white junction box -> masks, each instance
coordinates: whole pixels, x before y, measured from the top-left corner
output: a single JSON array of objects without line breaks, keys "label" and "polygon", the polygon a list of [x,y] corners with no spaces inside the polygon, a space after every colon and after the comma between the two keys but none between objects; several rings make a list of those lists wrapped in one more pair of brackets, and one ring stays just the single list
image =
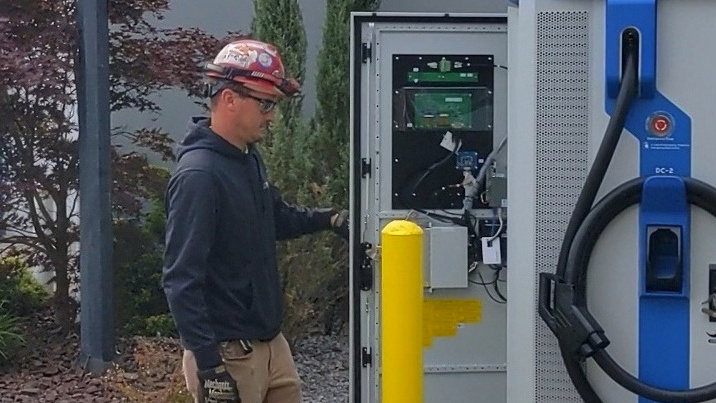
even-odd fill
[{"label": "white junction box", "polygon": [[468,287],[467,264],[467,227],[431,227],[425,229],[424,246],[425,265],[424,270],[425,276],[424,280],[427,287],[431,289],[450,288],[464,288]]}]

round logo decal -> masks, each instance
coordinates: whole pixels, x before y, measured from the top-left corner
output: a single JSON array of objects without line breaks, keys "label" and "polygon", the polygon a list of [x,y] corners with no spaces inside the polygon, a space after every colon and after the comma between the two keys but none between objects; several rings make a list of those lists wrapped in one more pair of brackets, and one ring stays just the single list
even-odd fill
[{"label": "round logo decal", "polygon": [[258,55],[258,60],[261,65],[265,67],[269,67],[272,63],[272,59],[270,55],[266,53],[262,53]]}]

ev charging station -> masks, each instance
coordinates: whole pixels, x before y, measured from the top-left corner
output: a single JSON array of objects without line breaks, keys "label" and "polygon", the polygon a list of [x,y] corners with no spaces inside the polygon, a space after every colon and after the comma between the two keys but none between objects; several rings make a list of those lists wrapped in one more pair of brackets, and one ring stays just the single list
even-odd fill
[{"label": "ev charging station", "polygon": [[716,148],[712,119],[716,103],[711,65],[716,59],[708,40],[716,34],[716,1],[639,0],[557,1],[523,1],[509,8],[509,113],[508,122],[509,212],[511,221],[523,223],[519,231],[511,231],[508,240],[509,277],[508,334],[508,402],[688,402],[715,401],[716,361],[714,306],[716,250],[712,246],[716,232],[713,152]]},{"label": "ev charging station", "polygon": [[351,403],[505,402],[510,403],[716,402],[716,247],[716,171],[712,156],[716,150],[714,48],[708,44],[716,34],[716,2],[701,0],[512,0],[506,15],[355,13],[352,20],[352,61],[351,272]]}]

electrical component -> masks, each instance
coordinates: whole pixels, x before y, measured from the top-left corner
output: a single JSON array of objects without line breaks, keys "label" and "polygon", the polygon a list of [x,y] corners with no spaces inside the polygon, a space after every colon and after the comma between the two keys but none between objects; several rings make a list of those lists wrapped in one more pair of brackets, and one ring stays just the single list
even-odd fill
[{"label": "electrical component", "polygon": [[487,204],[491,207],[496,208],[507,207],[507,179],[505,174],[492,173],[486,176],[485,192]]},{"label": "electrical component", "polygon": [[[463,196],[460,186],[463,169],[472,170],[475,177],[481,163],[476,156],[483,158],[493,150],[494,121],[493,117],[495,76],[493,72],[493,56],[485,54],[480,55],[462,54],[395,54],[392,58],[392,96],[391,189],[392,198],[391,209],[461,209]],[[455,159],[457,151],[471,151],[478,154],[466,154]],[[487,207],[479,198],[475,198],[475,208]],[[445,150],[451,153],[443,165]],[[452,167],[453,162],[459,166],[457,170]]]},{"label": "electrical component", "polygon": [[[493,218],[480,219],[478,222],[478,233],[480,238],[487,238],[490,244],[496,242],[500,245],[495,247],[499,253],[499,257],[503,265],[505,264],[507,257],[507,233],[506,226],[507,228],[506,220],[502,216],[498,209],[497,217]],[[479,260],[484,261],[487,256],[481,256]],[[485,262],[489,264],[492,262]]]},{"label": "electrical component", "polygon": [[466,288],[468,284],[467,277],[468,256],[467,247],[467,228],[456,226],[438,226],[425,228],[425,234],[424,239],[426,243],[424,247],[425,265],[425,282],[431,289],[444,288]]},{"label": "electrical component", "polygon": [[461,151],[456,153],[456,169],[461,170],[467,170],[476,171],[479,167],[479,162],[480,164],[478,153],[473,151]]}]

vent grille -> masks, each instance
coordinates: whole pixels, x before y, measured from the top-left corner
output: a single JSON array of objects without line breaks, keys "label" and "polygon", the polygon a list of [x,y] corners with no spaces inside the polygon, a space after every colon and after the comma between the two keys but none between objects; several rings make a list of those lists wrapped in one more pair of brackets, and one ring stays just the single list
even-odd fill
[{"label": "vent grille", "polygon": [[[589,162],[588,144],[589,100],[589,13],[584,11],[569,12],[539,12],[537,18],[537,35],[536,170],[536,257],[537,273],[544,272],[554,273],[564,232],[588,172]],[[538,315],[536,333],[536,371],[535,396],[538,403],[582,402],[567,374],[554,336]],[[538,274],[534,280],[537,287]]]}]

